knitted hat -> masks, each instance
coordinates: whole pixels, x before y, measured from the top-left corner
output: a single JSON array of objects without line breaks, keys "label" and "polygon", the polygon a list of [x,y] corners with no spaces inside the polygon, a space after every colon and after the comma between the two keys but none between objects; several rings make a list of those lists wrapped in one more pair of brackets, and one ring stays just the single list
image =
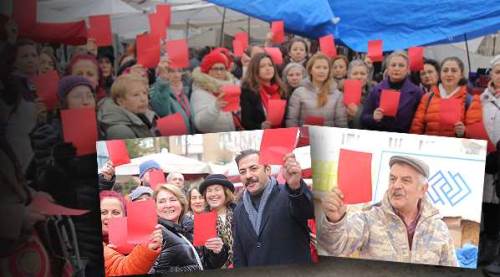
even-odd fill
[{"label": "knitted hat", "polygon": [[139,177],[142,178],[143,176],[148,170],[153,169],[161,169],[160,165],[155,161],[153,160],[149,160],[144,162],[139,165],[140,173]]},{"label": "knitted hat", "polygon": [[147,186],[139,186],[133,190],[128,196],[131,201],[134,201],[140,198],[142,195],[147,194],[151,197],[152,197],[154,192],[153,192],[152,188],[151,188]]},{"label": "knitted hat", "polygon": [[215,48],[212,52],[216,52],[224,55],[226,58],[227,63],[226,64],[226,68],[231,68],[232,62],[232,55],[230,51],[226,48],[220,47],[219,48]]},{"label": "knitted hat", "polygon": [[95,93],[94,89],[91,82],[86,78],[81,76],[69,75],[71,76],[66,76],[60,79],[58,85],[58,95],[60,100],[62,101],[72,89],[78,86],[85,86],[89,87],[92,93]]},{"label": "knitted hat", "polygon": [[200,63],[200,68],[203,73],[208,73],[212,66],[217,63],[222,63],[225,67],[227,70],[228,61],[225,55],[222,54],[218,52],[213,51],[203,57],[201,64]]},{"label": "knitted hat", "polygon": [[204,181],[200,184],[199,188],[200,194],[203,194],[204,192],[209,186],[214,185],[220,185],[229,189],[230,189],[233,193],[235,189],[233,184],[229,181],[225,175],[221,174],[211,174],[206,177]]}]

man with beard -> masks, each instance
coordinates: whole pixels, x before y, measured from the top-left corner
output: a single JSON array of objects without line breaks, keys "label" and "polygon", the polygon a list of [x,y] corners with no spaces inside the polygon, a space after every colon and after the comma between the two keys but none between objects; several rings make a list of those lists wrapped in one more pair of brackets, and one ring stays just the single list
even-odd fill
[{"label": "man with beard", "polygon": [[300,263],[307,263],[311,262],[309,231],[307,225],[307,220],[314,217],[314,210],[312,196],[301,176],[301,168],[292,152],[283,157],[286,184],[278,184],[277,180],[271,176],[271,169],[270,165],[259,164],[259,152],[254,150],[244,150],[235,159],[240,174],[240,178],[245,187],[244,193],[234,212],[233,225],[233,234],[234,240],[233,244],[234,266],[240,267]]},{"label": "man with beard", "polygon": [[428,186],[429,168],[426,163],[416,158],[405,156],[392,156],[389,162],[390,168],[389,186],[381,202],[370,206],[358,212],[346,211],[347,209],[343,202],[343,194],[337,187],[322,199],[322,206],[324,213],[320,221],[318,232],[318,244],[331,255],[338,256],[349,256],[359,251],[359,258],[392,261],[410,263],[419,263],[450,266],[457,266],[457,262],[452,239],[446,225],[439,215],[439,210],[432,205],[426,196]]}]

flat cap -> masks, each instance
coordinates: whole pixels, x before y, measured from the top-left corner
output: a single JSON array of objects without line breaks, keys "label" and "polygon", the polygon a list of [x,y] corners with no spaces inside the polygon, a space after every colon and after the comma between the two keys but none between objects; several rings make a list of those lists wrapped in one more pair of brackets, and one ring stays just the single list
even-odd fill
[{"label": "flat cap", "polygon": [[392,167],[393,164],[398,163],[403,163],[411,166],[426,178],[430,177],[429,176],[429,166],[423,161],[419,159],[413,157],[407,156],[397,156],[397,155],[391,157],[389,163],[390,166]]}]

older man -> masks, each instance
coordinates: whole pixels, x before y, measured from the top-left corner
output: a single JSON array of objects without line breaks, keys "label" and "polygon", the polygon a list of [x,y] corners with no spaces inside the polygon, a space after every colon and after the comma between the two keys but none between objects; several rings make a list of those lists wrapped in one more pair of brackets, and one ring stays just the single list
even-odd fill
[{"label": "older man", "polygon": [[307,220],[314,217],[314,210],[311,193],[307,188],[301,177],[301,169],[293,154],[287,154],[284,158],[285,184],[278,184],[277,180],[271,176],[271,169],[270,165],[259,164],[259,151],[245,150],[235,158],[240,175],[241,181],[245,187],[244,193],[234,212],[233,219],[233,259],[235,267],[240,267],[270,265],[300,263],[307,263],[311,261],[310,248],[310,239],[307,224]]},{"label": "older man", "polygon": [[360,258],[384,260],[401,262],[453,266],[457,266],[453,243],[448,228],[439,216],[439,210],[432,206],[426,197],[428,186],[427,179],[429,175],[429,167],[421,160],[406,156],[393,156],[390,160],[390,169],[389,186],[381,202],[373,205],[359,212],[349,212],[343,202],[343,194],[339,189],[335,189],[324,197],[322,201],[322,207],[325,215],[321,218],[318,233],[318,244],[331,255],[338,256],[348,256],[358,251]]},{"label": "older man", "polygon": [[172,172],[170,173],[169,173],[166,179],[167,183],[173,184],[183,191],[186,192],[185,184],[185,180],[183,174],[179,172]]}]

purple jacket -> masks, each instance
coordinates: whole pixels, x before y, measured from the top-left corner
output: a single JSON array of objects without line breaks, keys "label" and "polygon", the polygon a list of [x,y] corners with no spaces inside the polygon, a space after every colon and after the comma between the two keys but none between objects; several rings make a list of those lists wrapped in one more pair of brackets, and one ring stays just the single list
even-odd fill
[{"label": "purple jacket", "polygon": [[361,122],[364,128],[374,130],[408,133],[417,107],[423,94],[422,90],[411,82],[409,78],[406,78],[400,91],[401,92],[399,105],[397,113],[395,117],[390,117],[384,116],[382,120],[377,123],[373,118],[373,113],[375,109],[379,107],[381,92],[384,89],[390,89],[389,83],[387,77],[384,80],[372,89],[364,105],[363,112],[361,118]]}]

